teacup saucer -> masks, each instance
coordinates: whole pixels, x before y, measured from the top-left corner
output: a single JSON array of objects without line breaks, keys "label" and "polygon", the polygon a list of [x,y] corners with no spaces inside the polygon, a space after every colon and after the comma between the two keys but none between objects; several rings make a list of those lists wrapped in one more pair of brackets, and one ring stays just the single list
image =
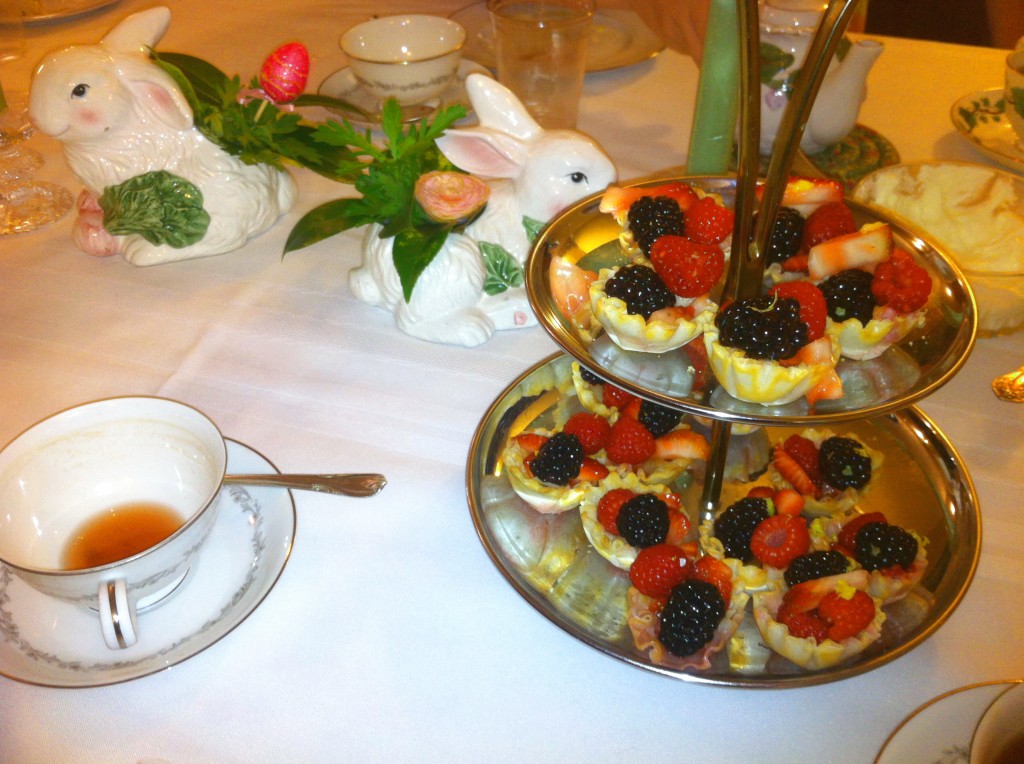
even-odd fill
[{"label": "teacup saucer", "polygon": [[1018,143],[1016,134],[1005,115],[1005,105],[1002,88],[990,88],[971,93],[959,99],[953,104],[950,114],[952,122],[957,131],[987,157],[1017,172],[1024,172],[1024,151]]},{"label": "teacup saucer", "polygon": [[875,760],[875,764],[900,764],[911,761],[968,762],[973,733],[982,716],[992,702],[1020,680],[986,682],[959,688],[929,700],[905,718],[884,743]]},{"label": "teacup saucer", "polygon": [[[432,116],[440,107],[457,104],[465,106],[468,114],[472,113],[472,107],[469,102],[465,87],[465,80],[470,74],[481,73],[491,76],[491,72],[483,66],[475,62],[464,59],[460,63],[455,80],[439,98],[422,105],[403,108],[403,120],[407,122]],[[327,77],[318,88],[318,93],[347,101],[368,113],[375,114],[380,110],[380,104],[376,98],[364,90],[358,83],[350,67],[345,67]],[[374,128],[380,127],[380,118],[365,118],[346,112],[337,111],[337,114],[356,126]]]},{"label": "teacup saucer", "polygon": [[[25,683],[56,687],[87,687],[113,684],[149,675],[184,661],[216,643],[246,619],[264,600],[282,573],[291,552],[296,526],[295,504],[290,492],[282,489],[232,486],[228,490],[202,556],[189,573],[187,583],[139,615],[139,641],[130,648],[114,652],[105,646],[96,615],[38,593],[0,564],[0,675]],[[236,441],[228,441],[228,470],[235,473],[272,473],[278,470],[260,454]]]}]

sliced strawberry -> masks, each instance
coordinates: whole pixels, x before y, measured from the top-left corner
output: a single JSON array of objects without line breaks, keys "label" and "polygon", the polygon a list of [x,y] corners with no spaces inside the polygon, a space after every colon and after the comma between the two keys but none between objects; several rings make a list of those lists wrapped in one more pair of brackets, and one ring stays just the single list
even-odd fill
[{"label": "sliced strawberry", "polygon": [[710,369],[706,347],[702,338],[699,337],[683,346],[683,349],[686,354],[693,371],[694,379],[693,386],[695,390],[700,390],[707,384],[709,371]]},{"label": "sliced strawberry", "polygon": [[696,314],[692,304],[685,306],[673,306],[657,310],[652,313],[648,320],[649,324],[656,321],[668,324],[674,324],[684,320],[692,320]]},{"label": "sliced strawberry", "polygon": [[781,267],[784,272],[791,273],[806,273],[808,270],[808,255],[805,253],[799,253],[786,259],[781,263]]},{"label": "sliced strawberry", "polygon": [[857,228],[852,212],[843,201],[834,201],[822,205],[808,216],[804,225],[801,244],[803,249],[808,250],[820,243],[855,232]]},{"label": "sliced strawberry", "polygon": [[662,600],[667,599],[672,589],[687,577],[688,569],[688,562],[682,549],[667,543],[660,543],[640,549],[629,571],[630,583],[646,596]]},{"label": "sliced strawberry", "polygon": [[641,399],[633,397],[622,407],[620,409],[621,416],[626,416],[635,419],[639,419],[640,411],[643,403]]},{"label": "sliced strawberry", "polygon": [[677,494],[669,492],[663,492],[657,496],[668,506],[670,510],[681,511],[682,503],[680,496]]},{"label": "sliced strawberry", "polygon": [[[669,529],[665,542],[678,545],[683,543],[688,535],[691,527],[690,522],[686,515],[679,511],[673,511],[669,513]],[[661,498],[666,497],[662,494]]]},{"label": "sliced strawberry", "polygon": [[769,292],[781,298],[789,297],[797,300],[800,305],[800,318],[808,327],[808,341],[814,341],[824,336],[828,310],[826,301],[821,289],[809,281],[800,280],[777,283]]},{"label": "sliced strawberry", "polygon": [[853,590],[848,597],[838,592],[831,592],[823,597],[818,607],[818,615],[829,625],[828,638],[838,642],[857,635],[870,625],[876,614],[875,602],[865,591]]},{"label": "sliced strawberry", "polygon": [[577,314],[582,308],[590,306],[590,285],[597,279],[598,274],[592,271],[582,269],[560,256],[553,255],[549,264],[549,287],[553,300],[563,316],[572,321]]},{"label": "sliced strawberry", "polygon": [[596,484],[608,476],[609,472],[607,467],[591,457],[584,457],[579,473],[573,482],[586,482]]},{"label": "sliced strawberry", "polygon": [[537,433],[531,433],[527,432],[516,436],[515,440],[519,446],[529,453],[536,453],[540,448],[549,438]]},{"label": "sliced strawberry", "polygon": [[820,498],[820,491],[808,474],[801,466],[784,448],[776,447],[773,451],[773,465],[780,476],[798,492],[806,496],[811,496],[815,498]]},{"label": "sliced strawberry", "polygon": [[[810,178],[799,178],[795,177],[789,179],[784,190],[780,206],[794,207],[806,217],[823,204],[840,201],[844,198],[844,190],[842,184],[837,180]],[[757,195],[760,200],[763,194],[763,186],[757,186]]]},{"label": "sliced strawberry", "polygon": [[769,486],[753,486],[748,490],[747,495],[748,498],[772,498],[775,493],[774,489]]},{"label": "sliced strawberry", "polygon": [[779,363],[784,366],[831,364],[833,353],[832,341],[828,336],[823,336],[802,346],[791,359],[783,359]]},{"label": "sliced strawberry", "polygon": [[599,501],[597,511],[597,519],[607,532],[615,535],[619,535],[617,527],[617,518],[622,505],[637,495],[633,491],[623,488],[617,488],[607,492]]},{"label": "sliced strawberry", "polygon": [[717,243],[699,243],[682,236],[666,235],[657,239],[651,247],[650,257],[653,268],[668,288],[675,294],[685,298],[697,297],[708,293],[724,272],[724,255]]},{"label": "sliced strawberry", "polygon": [[835,370],[831,369],[821,376],[815,385],[805,393],[805,398],[809,406],[813,406],[818,400],[836,400],[842,398],[844,394],[844,390],[841,378]]},{"label": "sliced strawberry", "polygon": [[[798,434],[789,436],[783,443],[783,449],[793,459],[812,482],[817,492],[812,495],[816,498],[820,498],[825,489],[825,482],[820,469],[820,458],[818,448],[813,441]],[[796,488],[804,496],[812,494]]]},{"label": "sliced strawberry", "polygon": [[655,446],[654,455],[661,459],[670,460],[678,458],[693,459],[707,461],[710,451],[708,443],[705,437],[688,429],[679,429],[671,431],[655,440]]},{"label": "sliced strawberry", "polygon": [[787,515],[796,516],[800,515],[803,510],[806,503],[804,496],[794,489],[783,488],[774,492],[771,498],[779,515]]},{"label": "sliced strawberry", "polygon": [[713,196],[706,196],[694,202],[685,215],[685,236],[692,241],[707,244],[718,244],[724,240],[732,234],[734,222],[734,211],[719,204]]},{"label": "sliced strawberry", "polygon": [[753,554],[761,563],[783,570],[797,557],[807,552],[810,546],[810,537],[805,520],[799,516],[776,514],[762,521],[755,530],[751,538],[750,547]]},{"label": "sliced strawberry", "polygon": [[858,231],[817,244],[808,250],[808,272],[812,281],[819,282],[840,271],[857,268],[873,271],[877,264],[889,259],[893,251],[893,237],[890,225],[883,223],[871,223],[861,227]]},{"label": "sliced strawberry", "polygon": [[655,186],[608,186],[600,200],[599,211],[603,213],[608,213],[625,218],[631,205],[639,198],[647,196],[665,196],[675,199],[684,212],[698,199],[698,195],[690,185],[682,182],[674,182]]},{"label": "sliced strawberry", "polygon": [[722,561],[709,555],[704,555],[696,559],[691,566],[690,573],[691,577],[714,585],[719,591],[728,609],[731,598],[733,582],[731,569]]}]

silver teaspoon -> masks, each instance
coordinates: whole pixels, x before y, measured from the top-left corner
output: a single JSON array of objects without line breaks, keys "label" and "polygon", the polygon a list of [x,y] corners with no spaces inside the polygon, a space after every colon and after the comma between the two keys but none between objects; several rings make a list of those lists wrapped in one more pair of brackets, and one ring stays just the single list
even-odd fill
[{"label": "silver teaspoon", "polygon": [[376,494],[386,485],[387,481],[384,475],[371,473],[357,474],[247,474],[225,475],[223,484],[236,484],[256,486],[271,486],[359,497],[367,497]]}]

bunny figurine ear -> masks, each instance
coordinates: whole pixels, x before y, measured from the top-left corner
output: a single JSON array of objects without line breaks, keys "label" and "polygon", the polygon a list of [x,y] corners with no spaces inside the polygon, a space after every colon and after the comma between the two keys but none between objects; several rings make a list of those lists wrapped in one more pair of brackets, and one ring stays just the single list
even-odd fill
[{"label": "bunny figurine ear", "polygon": [[103,46],[113,51],[129,53],[141,53],[145,55],[161,40],[170,25],[171,13],[167,7],[158,6],[129,16],[108,32],[101,42]]},{"label": "bunny figurine ear", "polygon": [[468,96],[478,117],[481,126],[495,129],[523,140],[533,139],[541,133],[542,129],[511,90],[486,75],[475,73],[467,77],[465,84]]}]

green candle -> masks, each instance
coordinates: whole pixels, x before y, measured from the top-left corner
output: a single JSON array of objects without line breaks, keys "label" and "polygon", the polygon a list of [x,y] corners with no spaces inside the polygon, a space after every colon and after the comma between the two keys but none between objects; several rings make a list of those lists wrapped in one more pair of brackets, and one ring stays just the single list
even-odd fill
[{"label": "green candle", "polygon": [[728,172],[731,161],[739,98],[739,36],[736,3],[745,0],[711,0],[705,36],[694,116],[692,125],[687,164],[687,173],[716,175]]}]

